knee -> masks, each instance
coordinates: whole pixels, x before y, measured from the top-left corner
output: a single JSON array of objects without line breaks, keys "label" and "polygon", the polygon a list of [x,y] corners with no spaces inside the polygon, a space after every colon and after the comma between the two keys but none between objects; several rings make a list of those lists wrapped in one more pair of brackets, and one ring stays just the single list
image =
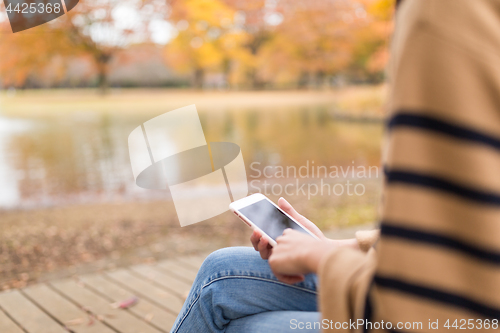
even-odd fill
[{"label": "knee", "polygon": [[248,263],[251,258],[257,254],[253,248],[245,247],[231,247],[220,249],[211,253],[204,261],[198,273],[198,278],[204,279],[219,274],[233,270],[238,268],[239,263]]},{"label": "knee", "polygon": [[213,251],[204,261],[202,266],[213,267],[218,267],[223,269],[228,267],[233,263],[237,262],[245,258],[247,258],[255,252],[253,249],[245,247],[230,247]]}]

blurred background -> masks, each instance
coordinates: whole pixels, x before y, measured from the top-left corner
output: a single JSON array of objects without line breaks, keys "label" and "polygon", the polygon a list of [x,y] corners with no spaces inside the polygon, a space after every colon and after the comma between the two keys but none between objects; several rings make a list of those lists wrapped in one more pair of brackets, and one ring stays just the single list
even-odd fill
[{"label": "blurred background", "polygon": [[[152,117],[185,105],[196,104],[207,141],[231,141],[241,146],[249,180],[260,177],[254,169],[268,166],[299,167],[312,163],[329,167],[379,167],[386,91],[384,70],[388,60],[388,46],[392,30],[393,0],[80,0],[79,4],[64,16],[43,25],[13,34],[2,3],[0,12],[0,289],[20,287],[34,281],[142,262],[149,262],[178,254],[212,250],[224,246],[248,244],[249,229],[229,213],[181,229],[168,191],[143,190],[135,185],[129,162],[127,138],[132,129]],[[286,197],[303,214],[326,230],[376,221],[382,175],[357,178],[347,174],[327,181],[343,183],[350,179],[365,186],[364,195],[316,195],[310,198],[299,195]],[[282,183],[291,180],[275,177],[270,183]],[[268,195],[275,202],[280,195]],[[321,182],[313,177],[306,182]]]}]

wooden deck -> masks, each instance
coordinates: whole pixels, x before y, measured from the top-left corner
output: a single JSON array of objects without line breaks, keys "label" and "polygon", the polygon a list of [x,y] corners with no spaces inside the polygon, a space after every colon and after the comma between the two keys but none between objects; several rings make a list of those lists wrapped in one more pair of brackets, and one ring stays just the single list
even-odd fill
[{"label": "wooden deck", "polygon": [[[205,256],[185,256],[174,260],[161,261],[153,265],[139,265],[107,272],[82,276],[33,285],[20,290],[7,291],[0,293],[0,333],[118,333],[154,333],[169,332]],[[114,308],[111,304],[135,297],[139,298],[138,303],[126,309]]]},{"label": "wooden deck", "polygon": [[[18,290],[0,292],[0,333],[151,333],[169,332],[181,308],[198,270],[207,254],[195,256],[185,256],[170,260],[161,261],[151,265],[138,265],[106,272],[86,275],[34,285]],[[340,239],[354,237],[355,231],[375,228],[374,223],[346,228],[325,233],[327,237]],[[135,297],[140,299],[135,305],[127,309],[112,308],[111,304]]]}]

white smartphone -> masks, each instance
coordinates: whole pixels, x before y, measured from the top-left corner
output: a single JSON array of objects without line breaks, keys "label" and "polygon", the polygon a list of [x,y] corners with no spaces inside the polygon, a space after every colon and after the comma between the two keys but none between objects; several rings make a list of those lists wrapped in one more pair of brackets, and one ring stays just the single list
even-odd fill
[{"label": "white smartphone", "polygon": [[304,227],[265,196],[259,193],[257,193],[231,203],[229,207],[231,211],[250,227],[259,231],[268,241],[273,247],[277,244],[275,239],[281,235],[285,229],[290,228],[307,234],[317,239],[319,238]]}]

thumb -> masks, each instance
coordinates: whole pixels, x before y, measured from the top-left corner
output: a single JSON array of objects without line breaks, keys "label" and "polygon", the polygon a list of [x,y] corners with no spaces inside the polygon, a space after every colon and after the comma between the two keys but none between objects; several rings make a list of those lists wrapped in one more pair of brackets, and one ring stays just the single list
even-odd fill
[{"label": "thumb", "polygon": [[318,227],[312,222],[298,213],[285,199],[281,197],[278,201],[278,206],[289,215],[303,226],[321,239],[323,239],[326,237],[324,235]]},{"label": "thumb", "polygon": [[297,220],[302,219],[302,217],[292,206],[287,200],[282,197],[278,200],[278,205],[279,207],[293,218]]}]

